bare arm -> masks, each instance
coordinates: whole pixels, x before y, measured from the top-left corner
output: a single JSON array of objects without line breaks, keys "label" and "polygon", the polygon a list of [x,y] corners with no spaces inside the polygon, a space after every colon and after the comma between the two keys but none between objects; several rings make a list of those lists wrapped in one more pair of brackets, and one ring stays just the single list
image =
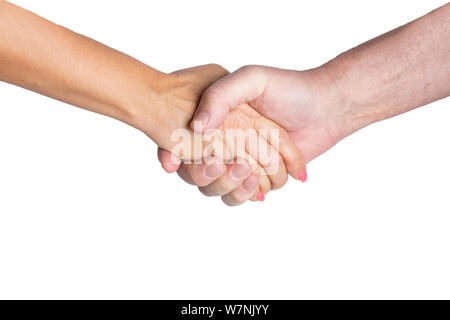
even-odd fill
[{"label": "bare arm", "polygon": [[[201,137],[197,148],[195,143],[198,139],[187,129],[204,89],[229,73],[218,65],[209,65],[182,70],[172,74],[164,74],[127,55],[44,19],[35,14],[8,2],[0,0],[0,80],[28,89],[61,101],[120,120],[144,132],[160,147],[171,151],[180,145],[183,147],[176,155],[185,160],[199,160],[208,155],[208,142],[204,142]],[[243,150],[236,157],[255,161],[240,171],[239,184],[246,179],[252,183],[244,197],[241,191],[227,198],[230,204],[241,203],[257,192],[266,193],[272,188],[281,187],[287,180],[286,168],[291,175],[296,177],[304,165],[300,154],[288,136],[284,135],[285,142],[281,144],[280,152],[274,152],[272,156],[277,159],[284,157],[277,172],[263,175],[265,168],[257,153]],[[283,131],[276,124],[262,117],[248,106],[244,105],[229,118],[229,122],[222,127],[222,131],[232,129],[238,124],[244,129],[260,129],[254,126],[268,127]],[[186,129],[188,138],[181,140],[172,140],[172,134],[180,129]],[[190,152],[183,152],[184,148]]]},{"label": "bare arm", "polygon": [[[276,122],[286,130],[308,162],[312,160],[332,147],[339,141],[356,131],[370,124],[408,111],[446,97],[450,95],[450,4],[447,4],[408,24],[361,45],[342,54],[320,67],[307,71],[288,70],[262,66],[246,66],[216,82],[204,92],[194,120],[204,121],[204,130],[219,126],[230,110],[245,102],[265,116]],[[179,172],[188,172],[200,182],[202,177],[200,171],[194,166],[181,165]],[[163,166],[175,171],[180,164],[170,162],[168,155],[161,150],[160,159]],[[306,180],[306,172],[302,175]]]},{"label": "bare arm", "polygon": [[410,23],[363,44],[339,56],[322,67],[320,73],[326,78],[331,79],[340,93],[340,103],[342,115],[347,121],[347,135],[367,125],[408,111],[446,97],[450,95],[450,4],[447,4]]},{"label": "bare arm", "polygon": [[[145,105],[148,116],[156,120],[158,116],[154,109],[146,106],[157,106],[160,95],[167,85],[167,76],[124,54],[48,21],[30,12],[5,1],[0,1],[0,80],[7,82],[80,107],[112,117],[136,127],[140,127],[139,118]],[[149,135],[153,134],[152,128],[147,128]]]},{"label": "bare arm", "polygon": [[246,66],[213,84],[203,95],[194,120],[204,120],[204,130],[218,126],[230,110],[242,103],[247,102],[265,116],[273,120],[289,131],[308,161],[313,159],[350,134],[370,124],[408,111],[446,97],[450,95],[450,4],[447,4],[422,17],[344,53],[320,67],[304,71],[285,70],[261,66]]}]

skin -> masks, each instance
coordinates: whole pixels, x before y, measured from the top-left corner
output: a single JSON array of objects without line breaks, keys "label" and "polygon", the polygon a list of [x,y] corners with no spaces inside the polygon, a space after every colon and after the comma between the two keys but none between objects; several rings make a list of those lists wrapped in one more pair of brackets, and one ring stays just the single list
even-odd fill
[{"label": "skin", "polygon": [[[320,67],[305,71],[285,70],[261,66],[246,66],[216,82],[204,92],[194,119],[204,121],[204,129],[213,128],[221,124],[225,116],[238,105],[245,102],[264,116],[273,120],[285,129],[305,158],[309,162],[332,147],[342,139],[368,125],[409,111],[450,95],[450,4],[447,4],[414,21],[348,51]],[[194,181],[200,180],[201,173],[195,165],[180,165],[167,158],[167,152],[160,150],[159,157],[163,166],[173,171],[177,170],[183,179],[187,176]]]},{"label": "skin", "polygon": [[[75,106],[111,117],[135,127],[150,137],[162,149],[171,150],[180,142],[171,140],[172,133],[179,129],[189,129],[189,139],[191,143],[198,137],[189,128],[189,124],[204,91],[215,82],[228,75],[228,71],[217,65],[207,65],[178,71],[171,74],[162,73],[125,54],[48,21],[30,12],[5,1],[0,1],[0,80],[28,89]],[[260,197],[273,188],[279,188],[286,182],[288,173],[297,179],[304,166],[304,161],[300,153],[285,131],[274,122],[264,117],[246,103],[242,103],[230,113],[219,127],[220,132],[235,128],[259,130],[263,128],[280,129],[280,148],[274,151],[273,158],[262,159],[249,148],[243,154],[238,154],[239,158],[247,161],[229,168],[223,167],[218,170],[205,170],[202,174],[208,173],[215,179],[226,174],[229,179],[212,187],[202,190],[206,194],[223,196],[230,205],[242,203],[251,197]],[[191,155],[179,155],[182,161],[207,159],[209,163],[230,159],[218,159],[208,152],[207,144],[201,144],[199,148],[194,148]],[[280,162],[279,171],[266,175],[268,163],[276,159]],[[272,146],[266,142],[268,149]]]}]

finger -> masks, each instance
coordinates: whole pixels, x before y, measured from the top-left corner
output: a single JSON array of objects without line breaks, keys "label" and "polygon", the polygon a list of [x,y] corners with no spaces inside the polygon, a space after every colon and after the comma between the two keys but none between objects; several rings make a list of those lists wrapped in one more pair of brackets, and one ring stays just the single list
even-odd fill
[{"label": "finger", "polygon": [[258,185],[259,181],[257,176],[255,174],[251,174],[248,178],[245,179],[241,185],[236,188],[231,192],[223,196],[222,197],[222,201],[226,204],[230,206],[234,206],[241,205],[252,197],[259,190]]},{"label": "finger", "polygon": [[240,158],[247,158],[252,167],[254,173],[258,175],[260,182],[260,192],[263,194],[258,194],[257,200],[261,200],[270,190],[281,188],[286,182],[288,178],[283,159],[279,154],[264,137],[258,135],[257,131],[247,130],[245,138],[245,148],[243,153],[240,149],[236,150]]},{"label": "finger", "polygon": [[287,173],[285,164],[283,159],[278,153],[277,158],[278,156],[277,164],[271,165],[273,166],[277,166],[277,168],[275,172],[271,171],[268,172],[272,173],[268,175],[269,180],[270,178],[271,186],[271,190],[276,190],[281,188],[285,185],[288,180],[288,173]]},{"label": "finger", "polygon": [[[272,188],[272,184],[270,179],[268,175],[266,173],[263,167],[253,158],[250,155],[246,154],[244,158],[245,159],[249,159],[247,160],[250,165],[252,169],[252,173],[256,175],[258,179],[259,183],[258,193],[257,191],[250,199],[250,200],[255,201],[264,201],[265,197],[266,194],[269,193]],[[239,158],[240,161],[243,158]]]},{"label": "finger", "polygon": [[204,159],[203,164],[182,164],[178,171],[178,175],[186,182],[190,184],[203,187],[208,185],[212,183],[221,176],[226,173],[227,167],[222,160],[215,158],[211,157]]},{"label": "finger", "polygon": [[[191,129],[199,133],[205,132],[207,130],[213,128],[218,128],[223,121],[230,110],[245,102],[249,102],[260,96],[264,92],[267,82],[263,73],[258,71],[258,68],[244,67],[235,72],[219,80],[207,89],[202,96],[198,107],[191,123]],[[201,126],[197,125],[201,122]]]},{"label": "finger", "polygon": [[158,149],[158,159],[160,162],[164,170],[169,173],[172,173],[177,171],[181,164],[181,160],[175,156],[171,153],[163,149],[159,148]]},{"label": "finger", "polygon": [[301,181],[305,183],[307,179],[306,168],[306,164],[304,158],[302,154],[299,150],[296,145],[289,136],[285,130],[281,129],[280,132],[280,139],[279,146],[278,150],[282,157],[286,166],[287,171],[293,178]]},{"label": "finger", "polygon": [[226,173],[218,179],[212,183],[206,186],[199,187],[199,189],[204,195],[209,196],[221,196],[226,194],[230,192],[240,185],[252,172],[251,166],[247,162],[240,164],[236,163],[228,166]]},{"label": "finger", "polygon": [[[256,149],[249,145],[248,148],[248,152],[258,159],[258,164],[261,169],[259,174],[264,175],[270,180],[270,187],[269,191],[278,189],[282,187],[288,180],[288,176],[283,158],[281,156],[264,138],[261,138]],[[264,192],[265,194],[268,192]]]},{"label": "finger", "polygon": [[236,163],[241,163],[238,161],[246,161],[250,164],[253,175],[254,173],[257,177],[259,182],[259,186],[258,191],[249,200],[256,201],[264,201],[266,193],[269,193],[272,188],[272,183],[265,171],[257,161],[249,155],[245,154],[241,159],[241,157],[234,161],[238,162]]},{"label": "finger", "polygon": [[[274,150],[279,153],[282,157],[288,173],[295,179],[305,182],[307,178],[306,171],[306,164],[303,156],[291,138],[286,131],[274,122],[265,118],[260,118],[256,125],[259,129],[260,135],[270,143]],[[264,132],[265,136],[260,133]]]},{"label": "finger", "polygon": [[266,195],[271,191],[272,187],[270,180],[267,175],[260,175],[258,176],[259,182],[259,191],[256,196],[257,201],[264,201]]}]

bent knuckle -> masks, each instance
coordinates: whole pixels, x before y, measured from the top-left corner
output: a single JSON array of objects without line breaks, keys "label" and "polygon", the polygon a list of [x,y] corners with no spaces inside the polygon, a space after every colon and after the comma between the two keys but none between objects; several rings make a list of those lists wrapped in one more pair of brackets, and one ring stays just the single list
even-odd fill
[{"label": "bent knuckle", "polygon": [[276,177],[278,178],[273,180],[275,181],[272,181],[272,190],[276,190],[281,188],[286,184],[288,180],[288,175],[286,174],[284,174],[280,177]]},{"label": "bent knuckle", "polygon": [[217,196],[217,195],[207,188],[203,187],[198,187],[199,191],[204,195],[208,197],[213,197]]}]

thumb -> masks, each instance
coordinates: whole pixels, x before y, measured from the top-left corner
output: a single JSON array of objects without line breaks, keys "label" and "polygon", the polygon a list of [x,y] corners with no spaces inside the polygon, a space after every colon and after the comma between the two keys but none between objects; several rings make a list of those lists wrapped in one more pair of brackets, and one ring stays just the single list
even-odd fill
[{"label": "thumb", "polygon": [[264,72],[258,66],[246,66],[239,69],[235,72],[217,81],[204,92],[201,99],[198,107],[190,125],[191,129],[198,133],[202,133],[209,129],[218,128],[222,123],[230,111],[243,103],[252,101],[262,95],[265,89],[267,81]]}]

